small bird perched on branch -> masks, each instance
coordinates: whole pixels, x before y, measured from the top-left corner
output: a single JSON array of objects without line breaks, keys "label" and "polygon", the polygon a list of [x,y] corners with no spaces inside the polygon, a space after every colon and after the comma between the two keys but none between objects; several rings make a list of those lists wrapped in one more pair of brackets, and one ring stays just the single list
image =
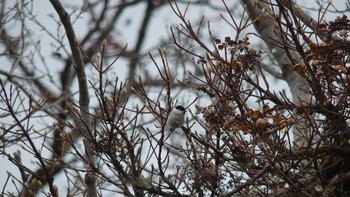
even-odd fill
[{"label": "small bird perched on branch", "polygon": [[174,147],[178,148],[184,145],[183,142],[185,142],[184,138],[184,134],[182,132],[176,131],[176,129],[182,127],[185,121],[185,114],[186,110],[182,105],[178,105],[172,109],[168,115],[168,117],[165,125],[164,130],[166,134],[166,139],[169,138],[168,144],[172,147]]},{"label": "small bird perched on branch", "polygon": [[185,118],[185,114],[186,110],[183,106],[179,105],[176,106],[176,107],[172,109],[168,116],[168,118],[165,126],[165,130],[168,131],[172,131],[176,128],[182,127],[183,123],[184,125]]}]

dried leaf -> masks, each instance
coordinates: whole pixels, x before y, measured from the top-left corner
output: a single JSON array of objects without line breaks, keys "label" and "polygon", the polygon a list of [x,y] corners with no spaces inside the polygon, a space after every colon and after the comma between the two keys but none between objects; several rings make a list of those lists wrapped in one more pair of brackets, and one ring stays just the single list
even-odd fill
[{"label": "dried leaf", "polygon": [[248,115],[249,114],[250,115],[254,110],[250,108],[247,110]]},{"label": "dried leaf", "polygon": [[322,62],[323,61],[316,59],[318,60],[314,60],[312,63],[312,66],[320,65]]},{"label": "dried leaf", "polygon": [[249,125],[241,125],[240,128],[244,134],[248,134],[248,133],[250,129]]},{"label": "dried leaf", "polygon": [[253,111],[253,113],[251,115],[251,116],[253,119],[257,119],[260,115],[261,114],[259,110],[257,110]]},{"label": "dried leaf", "polygon": [[294,122],[296,122],[294,118],[286,118],[288,119],[283,119],[279,122],[279,126],[284,127],[290,126],[294,124],[296,123]]},{"label": "dried leaf", "polygon": [[305,59],[306,62],[310,62],[313,58],[314,60],[314,53],[313,55],[312,53],[308,55]]},{"label": "dried leaf", "polygon": [[280,122],[282,119],[281,115],[278,113],[276,114],[272,117],[273,119],[273,123],[275,124],[280,123]]},{"label": "dried leaf", "polygon": [[301,65],[302,64],[296,64],[296,66],[295,64],[293,68],[294,70],[295,71],[300,75],[304,77],[305,75],[306,77],[306,71],[307,71],[306,67]]},{"label": "dried leaf", "polygon": [[308,44],[310,49],[313,54],[318,54],[318,48],[317,44],[313,42],[309,42]]},{"label": "dried leaf", "polygon": [[288,118],[286,121],[288,125],[296,124],[294,123],[296,122],[294,118]]},{"label": "dried leaf", "polygon": [[335,65],[334,69],[335,67],[335,71],[336,70],[339,72],[343,73],[347,73],[347,68],[343,65]]},{"label": "dried leaf", "polygon": [[256,119],[260,117],[261,113],[259,110],[248,109],[248,113],[249,115],[252,119]]}]

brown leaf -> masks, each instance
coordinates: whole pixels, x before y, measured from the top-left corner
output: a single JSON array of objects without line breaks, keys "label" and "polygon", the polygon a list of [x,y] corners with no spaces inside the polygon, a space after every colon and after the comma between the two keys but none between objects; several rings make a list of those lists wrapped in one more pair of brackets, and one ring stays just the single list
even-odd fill
[{"label": "brown leaf", "polygon": [[311,61],[314,57],[314,53],[313,55],[312,53],[308,55],[305,59],[306,63],[307,62]]},{"label": "brown leaf", "polygon": [[261,115],[261,112],[258,110],[248,109],[247,111],[249,115],[252,119],[256,119],[260,117],[259,116]]},{"label": "brown leaf", "polygon": [[318,48],[317,44],[313,42],[309,42],[308,44],[310,49],[313,54],[318,54]]},{"label": "brown leaf", "polygon": [[281,115],[279,113],[275,114],[272,118],[273,118],[273,122],[276,124],[280,122],[282,119]]},{"label": "brown leaf", "polygon": [[254,110],[250,108],[247,110],[248,115],[249,114],[250,115]]},{"label": "brown leaf", "polygon": [[253,119],[257,119],[260,115],[261,114],[259,110],[256,110],[252,112],[251,116]]},{"label": "brown leaf", "polygon": [[322,62],[323,61],[317,59],[312,62],[312,66],[320,65]]},{"label": "brown leaf", "polygon": [[306,76],[306,71],[307,71],[306,67],[301,65],[302,64],[296,64],[296,66],[295,64],[293,68],[294,70],[295,71],[300,75],[304,77]]},{"label": "brown leaf", "polygon": [[335,71],[336,70],[339,72],[343,73],[347,73],[347,68],[343,65],[335,65],[334,69],[335,67]]},{"label": "brown leaf", "polygon": [[241,125],[240,128],[244,134],[248,134],[248,133],[250,129],[249,125]]}]

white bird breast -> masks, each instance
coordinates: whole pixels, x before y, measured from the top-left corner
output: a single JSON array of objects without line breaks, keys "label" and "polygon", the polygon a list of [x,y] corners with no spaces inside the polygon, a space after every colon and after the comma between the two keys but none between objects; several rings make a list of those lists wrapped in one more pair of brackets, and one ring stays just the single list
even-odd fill
[{"label": "white bird breast", "polygon": [[168,119],[166,125],[167,127],[165,128],[174,129],[180,127],[184,124],[185,116],[185,112],[177,109],[173,109],[170,113],[168,117]]}]

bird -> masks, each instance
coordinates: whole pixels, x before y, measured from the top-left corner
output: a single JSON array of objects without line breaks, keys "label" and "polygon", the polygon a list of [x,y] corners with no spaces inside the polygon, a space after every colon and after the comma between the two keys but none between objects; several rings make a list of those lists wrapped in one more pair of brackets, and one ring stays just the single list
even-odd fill
[{"label": "bird", "polygon": [[185,114],[186,110],[183,106],[179,105],[176,106],[176,107],[172,109],[168,116],[165,127],[165,130],[169,131],[173,131],[174,129],[182,127],[184,123],[185,119]]},{"label": "bird", "polygon": [[178,148],[182,146],[184,146],[184,142],[185,142],[183,133],[180,132],[175,129],[182,127],[185,121],[185,114],[186,110],[183,106],[179,105],[178,105],[172,109],[168,115],[166,123],[164,127],[165,141],[166,139],[170,140],[165,144],[169,146],[169,150],[173,150],[174,147]]}]

